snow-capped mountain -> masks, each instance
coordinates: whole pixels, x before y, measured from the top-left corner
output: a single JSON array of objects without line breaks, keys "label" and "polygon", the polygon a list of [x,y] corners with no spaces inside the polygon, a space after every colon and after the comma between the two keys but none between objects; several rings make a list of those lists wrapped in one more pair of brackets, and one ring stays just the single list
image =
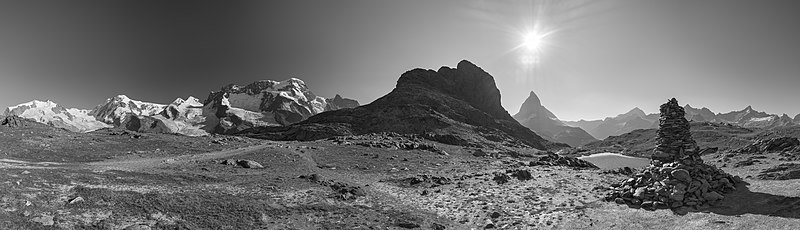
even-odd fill
[{"label": "snow-capped mountain", "polygon": [[220,133],[230,133],[258,126],[270,126],[287,125],[299,122],[319,113],[344,108],[351,108],[359,105],[357,101],[343,98],[339,96],[329,99],[318,96],[311,92],[302,80],[295,78],[291,78],[283,81],[263,80],[255,82],[245,86],[241,86],[232,84],[224,87],[219,91],[211,92],[205,102],[203,113],[206,118],[206,127],[208,131]]},{"label": "snow-capped mountain", "polygon": [[125,95],[120,95],[107,99],[105,103],[99,105],[88,114],[95,117],[99,121],[116,126],[119,126],[124,119],[129,115],[142,116],[150,116],[155,115],[162,111],[166,108],[166,105],[139,101],[130,99]]},{"label": "snow-capped mountain", "polygon": [[111,127],[111,125],[98,121],[91,115],[89,110],[62,107],[51,101],[41,101],[36,100],[9,107],[3,113],[4,116],[10,116],[15,115],[20,117],[27,118],[46,124],[76,132],[88,132],[103,128]]},{"label": "snow-capped mountain", "polygon": [[129,114],[125,116],[120,125],[126,129],[141,132],[174,133],[190,136],[201,136],[210,134],[204,128],[205,117],[203,115],[203,104],[196,98],[190,96],[186,99],[177,99],[155,115],[141,115]]}]

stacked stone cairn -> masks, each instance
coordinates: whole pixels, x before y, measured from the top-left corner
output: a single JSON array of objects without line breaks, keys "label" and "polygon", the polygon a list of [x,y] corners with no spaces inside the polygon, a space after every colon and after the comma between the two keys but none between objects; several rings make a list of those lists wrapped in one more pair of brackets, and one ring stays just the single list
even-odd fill
[{"label": "stacked stone cairn", "polygon": [[689,122],[684,118],[685,111],[678,103],[674,98],[660,106],[660,112],[659,129],[657,133],[657,145],[651,158],[651,164],[643,170],[622,182],[611,186],[611,190],[604,199],[632,207],[650,210],[671,208],[676,214],[684,214],[691,210],[705,207],[712,202],[724,199],[724,194],[736,189],[736,185],[744,182],[737,176],[732,176],[713,166],[703,163],[698,146],[691,136]]}]

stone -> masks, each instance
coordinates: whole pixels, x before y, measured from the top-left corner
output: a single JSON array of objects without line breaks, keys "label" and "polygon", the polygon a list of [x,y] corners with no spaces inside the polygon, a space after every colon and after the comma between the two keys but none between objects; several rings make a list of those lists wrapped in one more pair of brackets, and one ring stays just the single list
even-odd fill
[{"label": "stone", "polygon": [[724,196],[716,192],[712,191],[704,194],[703,193],[703,198],[706,200],[710,201],[714,201],[724,199]]},{"label": "stone", "polygon": [[614,201],[615,203],[620,204],[625,204],[625,200],[622,198],[615,198]]},{"label": "stone", "polygon": [[500,216],[502,215],[498,212],[494,212],[489,216],[494,219],[501,217]]},{"label": "stone", "polygon": [[691,181],[691,178],[688,171],[684,169],[675,169],[677,170],[673,170],[670,174],[675,178],[679,180],[687,182]]},{"label": "stone", "polygon": [[152,228],[150,226],[142,224],[133,224],[135,225],[131,225],[123,229],[124,230],[151,230]]},{"label": "stone", "polygon": [[511,178],[506,174],[505,173],[495,172],[494,175],[493,180],[498,184],[504,184],[508,182]]},{"label": "stone", "polygon": [[44,226],[51,226],[55,224],[54,219],[54,217],[49,215],[44,215],[42,216],[33,218],[31,221],[39,223],[43,225]]},{"label": "stone", "polygon": [[678,215],[684,215],[688,214],[688,213],[690,209],[687,207],[679,207],[674,209],[673,208],[673,212]]},{"label": "stone", "polygon": [[79,203],[84,201],[84,198],[80,196],[74,198],[70,200],[69,200],[68,204],[74,204]]},{"label": "stone", "polygon": [[640,187],[636,189],[633,195],[633,197],[641,199],[644,195],[647,189],[646,187]]},{"label": "stone", "polygon": [[240,160],[236,161],[236,164],[244,168],[264,168],[261,164],[255,161],[249,160]]},{"label": "stone", "polygon": [[654,209],[654,202],[652,201],[645,201],[641,203],[641,208],[643,209],[650,210]]},{"label": "stone", "polygon": [[519,180],[528,180],[532,179],[532,174],[527,170],[518,170],[516,171],[511,175]]}]

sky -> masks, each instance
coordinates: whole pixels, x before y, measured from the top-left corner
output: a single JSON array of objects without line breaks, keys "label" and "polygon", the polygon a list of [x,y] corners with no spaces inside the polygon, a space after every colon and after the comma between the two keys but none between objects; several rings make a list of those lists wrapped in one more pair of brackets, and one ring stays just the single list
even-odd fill
[{"label": "sky", "polygon": [[415,68],[437,69],[441,66],[454,66],[461,60],[469,60],[493,75],[501,92],[503,106],[513,115],[533,90],[545,106],[563,120],[598,119],[619,114],[638,107],[649,113],[656,113],[659,105],[674,97],[682,104],[708,108],[716,112],[740,110],[751,104],[756,110],[793,116],[800,112],[800,1],[679,0],[663,1],[629,0],[587,1],[391,0],[283,1],[178,1],[38,0],[10,1],[0,0],[0,105],[9,106],[33,100],[51,100],[67,107],[90,108],[119,93],[138,100],[165,103],[191,95],[204,100],[209,92],[231,83],[243,85],[262,79],[283,80],[292,77],[302,78],[314,93],[328,97],[340,94],[366,104],[391,91],[402,72]]}]

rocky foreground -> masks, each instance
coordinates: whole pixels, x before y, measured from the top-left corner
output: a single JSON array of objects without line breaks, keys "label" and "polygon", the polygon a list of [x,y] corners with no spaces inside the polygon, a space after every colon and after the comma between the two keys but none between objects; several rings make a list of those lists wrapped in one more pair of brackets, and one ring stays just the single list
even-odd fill
[{"label": "rocky foreground", "polygon": [[[214,137],[203,139],[166,135],[117,132],[60,136],[60,131],[46,132],[27,126],[7,127],[2,125],[0,139],[4,143],[21,143],[30,151],[24,156],[0,150],[0,228],[6,229],[453,229],[671,229],[678,227],[689,229],[794,229],[800,228],[799,180],[766,180],[759,177],[762,171],[785,163],[778,154],[767,154],[753,165],[737,167],[723,166],[725,159],[736,161],[746,158],[743,154],[729,157],[721,153],[703,156],[704,160],[742,178],[749,186],[740,185],[716,203],[691,209],[683,216],[668,210],[635,209],[602,200],[614,184],[636,173],[598,169],[583,161],[534,151],[507,152],[435,143],[415,136],[388,133],[335,138],[310,142],[264,141],[244,138]],[[38,152],[47,149],[74,149],[81,146],[93,146],[97,152],[109,152],[102,159],[62,156],[46,159]],[[185,143],[180,145],[152,142],[162,138],[173,138],[169,143]],[[206,151],[186,149],[201,144],[210,147]]]}]

